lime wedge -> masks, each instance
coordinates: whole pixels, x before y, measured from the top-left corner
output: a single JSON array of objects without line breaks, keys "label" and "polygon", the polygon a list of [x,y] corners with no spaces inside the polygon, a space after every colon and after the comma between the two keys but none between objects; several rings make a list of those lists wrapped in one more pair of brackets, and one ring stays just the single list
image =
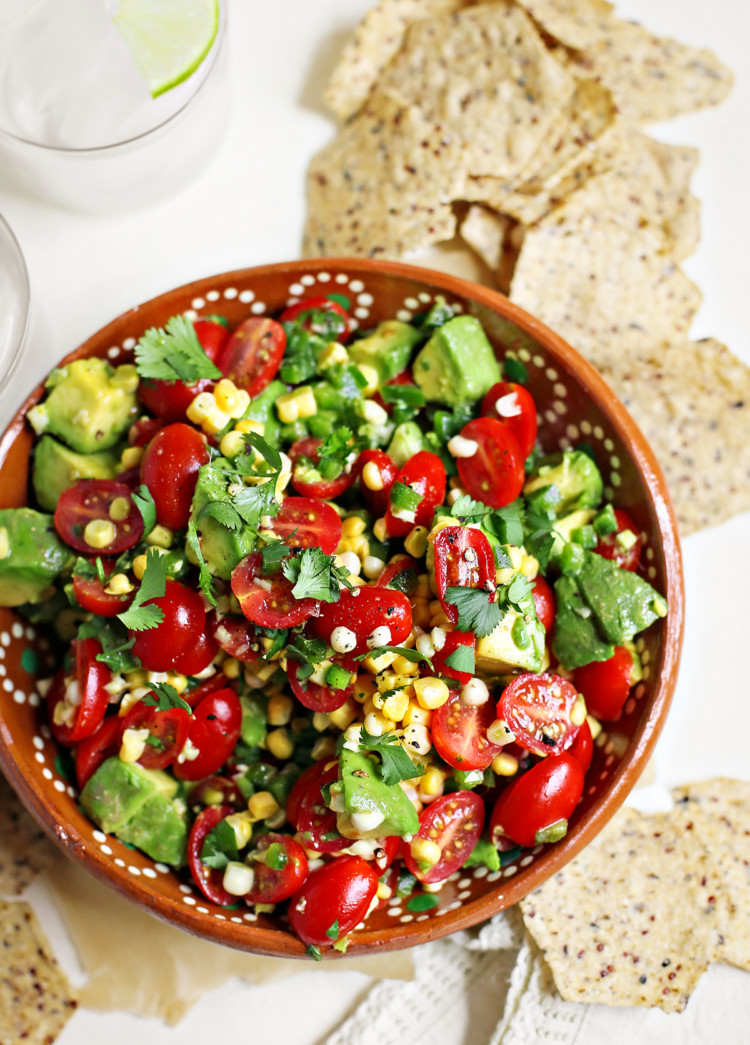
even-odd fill
[{"label": "lime wedge", "polygon": [[137,70],[148,86],[151,95],[155,98],[183,82],[194,73],[210,50],[218,32],[219,20],[219,0],[119,0],[117,11],[112,20],[130,52]]}]

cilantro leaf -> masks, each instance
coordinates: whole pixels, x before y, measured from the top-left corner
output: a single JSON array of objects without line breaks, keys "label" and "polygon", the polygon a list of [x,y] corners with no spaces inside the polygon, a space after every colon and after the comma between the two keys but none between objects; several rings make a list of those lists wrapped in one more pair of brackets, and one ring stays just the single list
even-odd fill
[{"label": "cilantro leaf", "polygon": [[348,571],[336,565],[334,556],[324,554],[319,548],[304,548],[299,555],[292,556],[282,564],[282,572],[287,579],[293,582],[292,594],[296,599],[309,598],[330,603],[338,601],[340,594],[339,582],[347,583]]},{"label": "cilantro leaf", "polygon": [[202,509],[199,514],[198,521],[207,516],[212,517],[227,529],[236,532],[240,530],[242,526],[242,519],[234,505],[226,501],[214,500],[207,503]]},{"label": "cilantro leaf", "polygon": [[457,626],[460,631],[473,632],[479,638],[489,635],[499,623],[502,615],[501,609],[497,601],[491,601],[488,593],[482,589],[459,586],[452,586],[447,589],[445,599],[457,608],[459,615]]},{"label": "cilantro leaf", "polygon": [[261,519],[264,515],[273,516],[279,513],[280,506],[275,496],[276,482],[277,476],[273,476],[268,482],[254,486],[243,486],[235,491],[230,484],[230,493],[232,497],[232,504],[244,523],[257,533],[260,528]]},{"label": "cilantro leaf", "polygon": [[486,505],[472,499],[467,493],[459,497],[454,503],[451,508],[451,516],[462,519],[467,522],[479,522],[487,515],[490,510]]},{"label": "cilantro leaf", "polygon": [[211,868],[221,870],[225,868],[229,862],[239,859],[239,853],[233,828],[223,819],[205,837],[201,850],[200,858],[202,863]]},{"label": "cilantro leaf", "polygon": [[168,319],[165,329],[151,327],[140,339],[135,348],[136,367],[141,378],[172,382],[181,381],[191,383],[201,378],[218,379],[222,377],[221,371],[209,358],[199,341],[192,322],[181,314]]},{"label": "cilantro leaf", "polygon": [[372,751],[378,754],[382,760],[381,769],[381,780],[387,785],[397,784],[399,781],[412,779],[425,773],[425,767],[417,765],[413,762],[404,748],[398,744],[395,737],[388,733],[378,737],[371,735],[363,725],[360,733],[359,744],[360,750]]},{"label": "cilantro leaf", "polygon": [[270,538],[264,538],[270,542],[260,549],[260,553],[262,558],[262,567],[261,571],[264,575],[268,573],[277,573],[281,568],[283,561],[290,556],[290,547],[282,540],[270,540]]},{"label": "cilantro leaf", "polygon": [[89,621],[84,622],[78,629],[77,637],[81,639],[92,637],[98,640],[102,648],[102,653],[98,654],[96,659],[107,666],[115,674],[120,674],[127,671],[136,670],[141,667],[141,661],[131,653],[135,638],[128,638],[127,633],[115,620],[98,617],[94,617]]},{"label": "cilantro leaf", "polygon": [[340,932],[339,921],[335,920],[326,931],[326,935],[329,939],[333,941],[337,940]]},{"label": "cilantro leaf", "polygon": [[456,671],[469,673],[473,675],[475,668],[475,660],[474,647],[461,644],[456,647],[444,661],[445,666],[449,667]]},{"label": "cilantro leaf", "polygon": [[216,606],[217,602],[213,586],[213,577],[204,558],[197,530],[197,521],[191,514],[188,524],[186,538],[186,544],[192,552],[199,569],[199,588],[213,606]]},{"label": "cilantro leaf", "polygon": [[163,621],[164,613],[157,605],[143,605],[153,599],[163,597],[166,590],[167,560],[154,549],[150,549],[146,554],[146,567],[138,590],[128,609],[116,616],[130,631],[144,631],[155,627]]},{"label": "cilantro leaf", "polygon": [[507,544],[520,547],[523,543],[524,538],[523,519],[524,512],[523,503],[520,498],[510,504],[489,513],[483,522],[483,528],[497,538],[501,544]]},{"label": "cilantro leaf", "polygon": [[309,678],[313,673],[318,664],[325,660],[328,654],[328,647],[321,639],[310,639],[298,633],[293,640],[292,644],[288,646],[286,651],[288,656],[299,661],[301,665],[297,673],[298,680],[303,681]]},{"label": "cilantro leaf", "polygon": [[134,492],[131,496],[142,517],[144,525],[144,533],[147,534],[155,527],[157,519],[155,503],[149,489],[145,484],[141,484],[137,492]]},{"label": "cilantro leaf", "polygon": [[189,704],[182,698],[178,695],[177,691],[172,685],[165,683],[150,683],[151,692],[145,695],[142,699],[143,704],[155,707],[160,711],[168,710],[172,708],[181,708],[185,710],[190,714],[192,710]]},{"label": "cilantro leaf", "polygon": [[[98,577],[98,571],[96,565],[88,560],[79,556],[76,559],[72,568],[72,575],[88,579],[92,579]],[[97,562],[101,562],[98,558]]]}]

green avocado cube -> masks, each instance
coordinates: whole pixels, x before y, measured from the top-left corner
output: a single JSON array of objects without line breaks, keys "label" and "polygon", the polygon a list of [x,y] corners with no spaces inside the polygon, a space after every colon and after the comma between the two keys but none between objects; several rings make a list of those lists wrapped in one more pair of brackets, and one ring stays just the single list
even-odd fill
[{"label": "green avocado cube", "polygon": [[661,595],[637,573],[617,567],[613,562],[589,550],[585,555],[577,580],[582,594],[593,613],[604,636],[614,645],[621,645],[649,626],[666,612],[666,605]]},{"label": "green avocado cube", "polygon": [[276,445],[278,440],[280,425],[274,408],[277,398],[288,391],[287,387],[281,380],[273,380],[266,388],[251,400],[242,418],[257,421],[264,425],[264,433],[263,437],[270,445]]},{"label": "green avocado cube", "polygon": [[556,580],[554,588],[555,592],[556,608],[554,639],[552,649],[557,659],[568,671],[592,662],[608,660],[614,653],[614,647],[601,635],[592,611],[583,597],[575,577],[561,576]]},{"label": "green avocado cube", "polygon": [[27,508],[0,509],[0,605],[10,607],[42,601],[48,597],[48,590],[60,573],[74,562],[72,552],[58,537],[54,527],[52,516]]},{"label": "green avocado cube", "polygon": [[134,817],[118,829],[116,833],[117,837],[143,851],[154,859],[173,866],[182,866],[186,859],[187,825],[184,804],[177,800],[171,801],[157,791],[148,796]]},{"label": "green avocado cube", "polygon": [[540,462],[535,475],[525,483],[524,494],[533,504],[534,498],[530,496],[554,486],[560,496],[555,498],[554,511],[558,519],[582,509],[596,508],[600,503],[603,492],[603,481],[597,465],[588,454],[580,450],[567,450],[559,454],[551,455]]},{"label": "green avocado cube", "polygon": [[[219,469],[209,464],[202,466],[199,470],[191,508],[191,519],[196,520],[198,537],[205,561],[212,575],[228,581],[235,566],[255,548],[255,537],[252,529],[243,526],[236,531],[230,530],[210,515],[201,516],[202,509],[210,502],[216,501],[232,503],[227,491],[228,476]],[[194,554],[189,543],[186,547],[186,555],[189,561],[195,564]]]},{"label": "green avocado cube", "polygon": [[50,435],[43,435],[35,447],[32,474],[32,485],[38,502],[46,511],[54,511],[62,493],[81,478],[102,479],[114,479],[117,473],[118,455],[110,450],[91,454],[81,454],[77,453]]},{"label": "green avocado cube", "polygon": [[352,343],[348,350],[353,363],[371,366],[377,371],[380,383],[386,383],[407,368],[413,348],[420,338],[420,333],[416,328],[407,323],[395,319],[381,322],[372,334]]},{"label": "green avocado cube", "polygon": [[423,392],[427,400],[440,402],[453,406],[473,401],[485,395],[494,384],[501,380],[501,371],[492,346],[486,335],[480,322],[473,316],[459,315],[448,321],[435,332],[416,357],[413,368],[414,379]]},{"label": "green avocado cube", "polygon": [[344,747],[339,757],[339,767],[345,810],[347,814],[381,812],[384,820],[372,832],[373,837],[401,836],[416,833],[419,829],[419,819],[413,805],[399,784],[386,785],[379,776],[376,760],[361,752],[352,751]]}]

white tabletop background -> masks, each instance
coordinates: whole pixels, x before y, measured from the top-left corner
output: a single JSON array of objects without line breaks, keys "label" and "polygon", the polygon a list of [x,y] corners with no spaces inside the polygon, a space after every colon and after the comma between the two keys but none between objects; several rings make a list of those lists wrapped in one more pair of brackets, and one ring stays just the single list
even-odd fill
[{"label": "white tabletop background", "polygon": [[[0,210],[18,237],[28,265],[33,300],[32,333],[24,361],[0,400],[0,419],[4,424],[14,407],[57,360],[122,311],[183,282],[230,269],[298,257],[304,218],[304,174],[311,155],[334,135],[334,124],[322,106],[322,87],[343,39],[369,6],[369,0],[228,0],[232,111],[228,133],[211,166],[189,188],[165,203],[121,218],[93,218],[64,211],[30,198],[0,166]],[[747,250],[750,239],[748,176],[750,169],[750,6],[743,0],[618,0],[616,13],[642,21],[653,31],[714,50],[736,73],[735,89],[724,105],[653,127],[657,138],[700,147],[702,157],[692,188],[703,204],[701,245],[684,266],[703,291],[704,302],[691,330],[694,337],[717,336],[750,365]],[[750,517],[747,513],[684,541],[687,599],[685,647],[673,709],[657,748],[656,777],[665,785],[721,774],[750,779],[750,686],[744,658],[750,621]],[[324,1039],[370,984],[363,974],[315,969],[274,985],[253,988],[235,981],[202,1000],[176,1029],[125,1014],[79,1011],[59,1039],[60,1045],[123,1044],[156,1045],[216,1038],[310,1045]],[[731,1031],[722,1038],[722,1020],[726,1020],[722,970],[712,970],[700,987],[702,1007],[715,1001],[713,1029],[691,1040],[734,1042]],[[738,986],[733,996],[750,998],[750,979],[723,970]],[[677,1042],[679,1023],[669,1019]]]}]

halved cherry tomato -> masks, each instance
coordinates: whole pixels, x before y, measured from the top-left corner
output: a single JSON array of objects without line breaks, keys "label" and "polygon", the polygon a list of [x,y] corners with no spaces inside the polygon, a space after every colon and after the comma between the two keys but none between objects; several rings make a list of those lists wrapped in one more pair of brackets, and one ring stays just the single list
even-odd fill
[{"label": "halved cherry tomato", "polygon": [[311,477],[307,465],[301,458],[307,459],[315,469],[319,463],[319,448],[323,441],[310,435],[293,443],[289,449],[288,454],[293,464],[291,483],[300,496],[330,500],[336,498],[351,486],[357,477],[357,471],[355,467],[343,471],[334,478],[328,479]]},{"label": "halved cherry tomato", "polygon": [[222,650],[232,657],[245,663],[255,663],[263,654],[264,648],[254,626],[244,617],[240,618],[233,616],[220,616],[214,613],[210,620],[210,625],[214,639]]},{"label": "halved cherry tomato", "polygon": [[222,799],[218,804],[229,805],[237,809],[242,809],[246,804],[236,783],[228,776],[213,775],[197,783],[190,793],[190,804],[193,808],[217,804],[217,795]]},{"label": "halved cherry tomato", "polygon": [[495,418],[482,417],[471,421],[461,430],[461,436],[478,444],[478,450],[470,457],[457,457],[457,466],[461,482],[471,496],[493,508],[501,508],[515,500],[522,491],[524,480],[524,460],[516,440],[511,431]]},{"label": "halved cherry tomato", "polygon": [[[399,469],[387,453],[379,449],[365,449],[360,454],[357,461],[356,469],[360,482],[360,491],[366,506],[371,513],[378,517],[384,516],[388,508],[390,491],[398,473]],[[382,489],[370,489],[362,477],[362,472],[366,464],[374,464],[379,473],[382,484]]]},{"label": "halved cherry tomato", "polygon": [[446,590],[452,586],[479,588],[494,591],[495,567],[494,556],[487,537],[478,529],[458,525],[441,528],[434,540],[434,569],[437,594],[446,615],[453,625],[458,624],[458,608],[446,599]]},{"label": "halved cherry tomato", "polygon": [[[597,553],[614,562],[619,568],[634,571],[638,568],[642,544],[639,528],[629,513],[621,509],[613,509],[618,526],[617,531],[600,538],[594,550]],[[635,541],[626,547],[618,542],[618,536],[627,531],[634,535]]]},{"label": "halved cherry tomato", "polygon": [[[96,552],[106,556],[115,556],[136,545],[143,535],[144,523],[140,512],[131,498],[131,490],[126,484],[109,480],[79,479],[61,494],[54,515],[54,524],[60,536],[77,551],[89,556]],[[95,520],[107,521],[114,527],[115,537],[106,547],[94,548],[83,538],[87,524]],[[123,517],[113,519],[109,513],[114,501],[127,512]],[[121,516],[121,511],[116,511],[115,516]]]},{"label": "halved cherry tomato", "polygon": [[299,813],[302,801],[307,793],[322,777],[326,769],[327,760],[323,759],[312,764],[303,771],[294,783],[287,798],[286,807],[286,814],[288,822],[294,829],[298,830]]},{"label": "halved cherry tomato", "polygon": [[338,780],[338,765],[335,763],[319,776],[312,779],[300,802],[297,818],[297,828],[305,848],[328,853],[336,852],[346,848],[352,844],[351,840],[343,837],[337,829],[337,814],[327,806],[322,796],[321,788]]},{"label": "halved cherry tomato", "polygon": [[79,790],[83,788],[92,775],[106,759],[118,753],[120,748],[122,728],[122,721],[116,713],[105,717],[94,732],[77,744],[75,752],[75,766],[76,778]]},{"label": "halved cherry tomato", "polygon": [[130,709],[122,720],[122,732],[128,729],[149,731],[149,738],[142,754],[137,761],[147,769],[164,769],[171,764],[182,749],[188,737],[190,721],[190,715],[184,708],[176,707],[160,710],[139,700]]},{"label": "halved cherry tomato", "polygon": [[[158,424],[186,421],[187,409],[198,394],[211,389],[214,383],[210,378],[202,378],[189,384],[179,381],[172,381],[153,379],[145,379],[140,382],[138,389],[138,397],[147,409],[157,416]],[[133,445],[146,445],[142,440]]]},{"label": "halved cherry tomato", "polygon": [[[105,687],[112,681],[112,672],[106,665],[95,658],[103,651],[100,643],[94,638],[72,640],[71,651],[75,666],[75,675],[67,680],[61,668],[55,678],[48,699],[51,732],[59,743],[70,746],[93,734],[102,722],[109,703],[109,694]],[[69,714],[65,716],[67,721],[55,722],[55,712],[60,704],[66,704]],[[74,700],[69,699],[74,693]]]},{"label": "halved cherry tomato", "polygon": [[[269,628],[292,627],[301,623],[317,611],[319,603],[311,598],[297,599],[292,593],[293,583],[280,573],[268,578],[259,577],[262,566],[262,555],[256,551],[243,559],[233,570],[230,583],[244,616],[255,624]],[[258,577],[263,583],[256,583]]]},{"label": "halved cherry tomato", "polygon": [[[306,944],[327,947],[348,934],[364,918],[377,891],[378,877],[376,870],[361,858],[354,856],[346,856],[325,864],[311,873],[299,891],[292,896],[289,909],[289,918],[294,933]],[[338,936],[328,934],[334,924],[338,923]]]},{"label": "halved cherry tomato", "polygon": [[331,505],[317,498],[286,496],[278,514],[272,517],[270,529],[290,547],[308,548],[317,547],[326,555],[334,553],[341,539],[342,527],[341,518]]},{"label": "halved cherry tomato", "polygon": [[475,634],[454,630],[446,633],[443,647],[433,655],[432,660],[435,671],[464,685],[473,677],[471,673],[458,670],[444,663],[459,646],[467,646],[474,650],[476,643]]},{"label": "halved cherry tomato", "polygon": [[206,354],[212,362],[216,362],[222,350],[230,338],[230,333],[227,322],[220,316],[214,317],[208,316],[194,320],[193,325],[199,341]]},{"label": "halved cherry tomato", "polygon": [[[300,325],[306,330],[342,344],[346,343],[350,335],[349,316],[343,307],[337,302],[325,297],[315,297],[304,299],[286,308],[279,317],[280,323],[300,321]],[[316,316],[316,313],[332,313],[335,318],[331,317]]]},{"label": "halved cherry tomato", "polygon": [[368,639],[376,629],[387,628],[389,635],[388,641],[377,645],[399,645],[410,635],[412,627],[412,613],[410,600],[405,594],[395,589],[369,585],[365,585],[350,591],[345,589],[337,602],[321,604],[319,617],[313,618],[310,626],[314,635],[330,644],[331,636],[335,628],[344,626],[355,633],[358,642],[351,653],[356,655],[368,652]]},{"label": "halved cherry tomato", "polygon": [[[275,833],[268,833],[258,838],[254,846],[252,867],[254,871],[254,879],[252,889],[243,897],[247,903],[277,903],[287,899],[299,889],[308,876],[308,860],[302,847],[291,836]],[[283,866],[272,867],[263,860],[272,844],[275,848],[275,859]]]},{"label": "halved cherry tomato", "polygon": [[135,421],[129,430],[127,435],[129,446],[145,447],[153,437],[161,428],[164,422],[158,418],[142,417]]},{"label": "halved cherry tomato", "polygon": [[430,884],[443,881],[462,865],[474,848],[481,834],[484,821],[484,802],[474,791],[457,791],[436,799],[420,815],[418,837],[432,840],[440,847],[442,854],[437,864],[429,867],[422,866],[413,858],[410,848],[406,846],[405,861],[410,872],[422,882]]},{"label": "halved cherry tomato", "polygon": [[200,467],[208,462],[209,456],[204,437],[194,428],[184,423],[178,422],[162,428],[153,438],[146,448],[141,464],[141,477],[154,499],[158,524],[173,530],[184,529],[188,524],[192,500]]},{"label": "halved cherry tomato", "polygon": [[201,681],[197,686],[185,690],[180,696],[189,704],[191,708],[195,708],[205,696],[224,688],[231,688],[230,681],[221,671],[218,671],[208,678]]},{"label": "halved cherry tomato", "polygon": [[135,639],[133,654],[138,657],[146,670],[157,671],[167,671],[200,640],[205,631],[206,612],[200,593],[171,579],[167,579],[164,596],[148,600],[144,605],[155,605],[162,610],[163,620],[151,629],[130,633]]},{"label": "halved cherry tomato", "polygon": [[233,381],[237,387],[245,389],[252,398],[261,393],[275,376],[279,369],[286,345],[286,335],[283,327],[273,319],[253,316],[243,321],[233,332],[216,361],[217,365],[224,375]]},{"label": "halved cherry tomato", "polygon": [[549,673],[537,674],[526,672],[514,678],[505,688],[497,704],[497,718],[506,722],[519,744],[538,755],[560,754],[572,744],[579,727],[571,721],[571,712],[578,699],[578,691],[574,685],[559,676]]},{"label": "halved cherry tomato", "polygon": [[211,831],[215,829],[224,818],[235,811],[229,804],[220,806],[210,806],[202,811],[196,819],[189,834],[187,848],[188,865],[194,881],[201,891],[211,902],[224,906],[236,903],[237,897],[227,892],[223,887],[223,872],[205,865],[201,859],[201,851],[206,838]]},{"label": "halved cherry tomato", "polygon": [[309,680],[299,681],[298,676],[300,663],[289,658],[287,666],[287,673],[290,685],[294,694],[303,706],[315,712],[328,713],[341,708],[354,688],[355,676],[353,676],[350,685],[345,689],[340,690],[324,685],[319,685]]},{"label": "halved cherry tomato", "polygon": [[588,722],[584,721],[577,734],[572,745],[568,750],[571,755],[577,759],[583,770],[584,774],[588,771],[593,757],[593,740],[590,728]]},{"label": "halved cherry tomato", "polygon": [[76,601],[82,608],[102,617],[113,617],[125,610],[133,599],[133,593],[123,595],[111,594],[105,590],[105,585],[97,578],[92,578],[74,575],[73,580],[73,590]]},{"label": "halved cherry tomato", "polygon": [[538,574],[536,578],[531,582],[534,604],[537,617],[547,632],[551,632],[554,626],[556,611],[556,604],[553,590],[541,574]]},{"label": "halved cherry tomato", "polygon": [[494,842],[497,836],[506,836],[520,846],[528,847],[539,843],[538,834],[560,821],[568,821],[582,795],[584,783],[584,772],[578,760],[569,751],[543,759],[517,778],[501,793],[493,809],[490,826],[491,837]]},{"label": "halved cherry tomato", "polygon": [[605,661],[593,662],[578,668],[574,672],[574,680],[577,687],[584,695],[588,711],[597,718],[607,721],[617,718],[628,697],[633,681],[633,656],[626,647],[617,646],[612,657]]},{"label": "halved cherry tomato", "polygon": [[422,498],[416,508],[414,523],[396,517],[393,513],[393,506],[389,503],[385,518],[387,533],[391,536],[406,536],[415,525],[430,526],[435,508],[443,502],[445,496],[446,478],[445,468],[440,458],[430,451],[419,451],[406,462],[399,472],[395,481],[410,487]]},{"label": "halved cherry tomato", "polygon": [[198,703],[190,718],[188,738],[192,745],[199,750],[195,759],[173,762],[173,773],[181,780],[198,780],[215,774],[226,762],[234,748],[239,736],[242,714],[239,698],[232,689],[226,688],[209,694]]},{"label": "halved cherry tomato", "polygon": [[208,631],[204,630],[190,649],[176,658],[173,665],[173,670],[185,676],[197,676],[210,665],[218,651],[218,645]]},{"label": "halved cherry tomato", "polygon": [[393,588],[409,595],[414,592],[418,585],[418,566],[415,560],[406,555],[400,555],[386,566],[375,581],[376,586]]},{"label": "halved cherry tomato", "polygon": [[432,741],[438,754],[452,767],[463,770],[483,769],[489,766],[502,749],[487,739],[487,728],[496,720],[491,700],[480,706],[468,706],[461,701],[460,696],[456,694],[434,712],[431,724]]},{"label": "halved cherry tomato", "polygon": [[502,381],[494,385],[484,397],[481,410],[482,415],[498,420],[508,428],[514,436],[524,459],[529,456],[536,440],[538,424],[536,406],[530,393],[520,384]]}]

